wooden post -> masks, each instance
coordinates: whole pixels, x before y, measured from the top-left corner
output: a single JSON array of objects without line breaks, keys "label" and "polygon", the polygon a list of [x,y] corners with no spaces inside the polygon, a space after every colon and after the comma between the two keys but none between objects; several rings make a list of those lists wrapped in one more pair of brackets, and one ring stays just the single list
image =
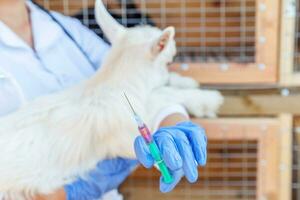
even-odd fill
[{"label": "wooden post", "polygon": [[296,13],[297,13],[296,9],[295,0],[282,0],[281,19],[281,37],[280,60],[280,84],[284,86],[294,85],[298,83],[299,85],[300,81],[300,77],[296,75],[296,76],[293,75],[294,59],[294,48],[295,42],[296,36],[295,38]]},{"label": "wooden post", "polygon": [[280,192],[279,194],[280,200],[288,200],[292,198],[292,145],[293,123],[293,119],[291,115],[289,114],[281,114],[279,118],[281,126],[280,131],[280,180],[279,184],[280,184],[279,188]]},{"label": "wooden post", "polygon": [[257,172],[257,200],[279,200],[279,162],[280,158],[279,151],[279,143],[280,121],[278,119],[274,119],[274,124],[261,123],[260,133],[258,139],[258,151]]},{"label": "wooden post", "polygon": [[279,59],[278,58],[279,40],[280,38],[278,32],[279,32],[280,16],[280,1],[261,0],[257,0],[256,3],[256,62],[256,66],[265,66],[265,70],[259,67],[261,71],[265,71],[265,76],[273,76],[276,83],[277,79],[278,67],[278,63]]},{"label": "wooden post", "polygon": [[[300,119],[299,117],[295,117],[293,126],[294,130],[293,141],[293,165],[295,168],[292,175],[292,183],[294,183],[298,184],[300,180],[300,172],[299,168],[300,158],[299,150],[300,142]],[[299,187],[297,187],[296,190],[292,190],[293,194],[293,198],[295,199],[299,198]]]}]

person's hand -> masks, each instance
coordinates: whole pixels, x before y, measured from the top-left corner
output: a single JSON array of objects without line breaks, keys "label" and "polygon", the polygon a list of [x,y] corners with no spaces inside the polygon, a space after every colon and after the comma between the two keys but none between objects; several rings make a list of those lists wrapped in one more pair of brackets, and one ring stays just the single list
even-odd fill
[{"label": "person's hand", "polygon": [[[207,154],[207,139],[205,134],[205,130],[197,125],[191,122],[183,122],[173,126],[162,128],[155,132],[153,136],[154,140],[158,146],[162,155],[162,157],[174,178],[174,181],[170,184],[164,183],[162,177],[160,179],[160,191],[165,193],[171,191],[179,182],[184,175],[190,183],[194,183],[198,178],[198,165],[203,166],[206,164]],[[154,161],[143,138],[139,135],[136,139],[134,144],[136,155],[141,164],[147,168],[151,168],[154,164]]]},{"label": "person's hand", "polygon": [[105,193],[109,191],[118,187],[126,178],[133,170],[138,164],[138,160],[132,160],[120,158],[112,159],[105,160],[97,164],[97,167],[84,178],[80,178],[75,182],[64,187],[66,194],[66,200],[85,200],[98,199]]}]

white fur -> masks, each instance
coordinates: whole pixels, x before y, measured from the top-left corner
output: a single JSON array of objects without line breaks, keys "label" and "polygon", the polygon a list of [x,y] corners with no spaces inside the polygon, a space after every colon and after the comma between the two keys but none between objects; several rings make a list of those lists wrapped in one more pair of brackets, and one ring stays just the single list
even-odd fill
[{"label": "white fur", "polygon": [[[204,91],[196,88],[196,82],[192,79],[175,75],[169,76],[167,65],[173,58],[176,52],[174,37],[174,28],[170,27],[162,31],[156,28],[145,26],[128,29],[112,23],[117,23],[110,18],[101,1],[97,0],[97,19],[102,26],[106,26],[106,33],[111,33],[107,27],[114,27],[115,36],[111,35],[112,48],[99,71],[91,79],[65,91],[40,98],[22,108],[18,111],[0,120],[0,191],[5,193],[5,200],[29,199],[31,195],[38,193],[47,194],[72,181],[79,175],[83,176],[88,171],[94,167],[97,161],[118,156],[134,158],[133,142],[138,133],[130,110],[123,96],[123,91],[127,94],[138,113],[151,126],[154,122],[155,115],[164,107],[179,103],[185,106],[190,113],[198,117],[206,116],[213,117],[224,99],[217,91]],[[163,49],[158,48],[158,44],[165,42]],[[168,81],[172,85],[167,85]]]}]

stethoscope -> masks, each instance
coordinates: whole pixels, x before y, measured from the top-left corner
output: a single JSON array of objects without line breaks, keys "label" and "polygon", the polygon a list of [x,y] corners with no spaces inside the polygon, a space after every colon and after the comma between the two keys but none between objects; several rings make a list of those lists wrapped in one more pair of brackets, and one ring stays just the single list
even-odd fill
[{"label": "stethoscope", "polygon": [[[87,54],[84,50],[78,43],[70,33],[59,20],[57,20],[55,16],[48,10],[43,7],[37,3],[33,1],[32,2],[32,3],[45,12],[58,26],[62,29],[64,33],[72,42],[78,49],[82,54],[86,60],[90,65],[93,69],[97,69],[97,66],[95,66]],[[8,72],[2,71],[0,68],[0,81],[5,79],[10,80],[11,84],[16,88],[16,91],[19,97],[21,105],[23,105],[27,103],[27,99],[26,96],[23,91],[22,88],[15,78],[10,74]]]},{"label": "stethoscope", "polygon": [[97,69],[98,66],[95,66],[87,54],[84,50],[78,43],[70,33],[59,20],[57,20],[55,16],[48,10],[34,1],[32,1],[33,3],[47,14],[48,14],[49,17],[62,29],[64,33],[74,44],[82,54],[88,62],[93,68],[93,69]]}]

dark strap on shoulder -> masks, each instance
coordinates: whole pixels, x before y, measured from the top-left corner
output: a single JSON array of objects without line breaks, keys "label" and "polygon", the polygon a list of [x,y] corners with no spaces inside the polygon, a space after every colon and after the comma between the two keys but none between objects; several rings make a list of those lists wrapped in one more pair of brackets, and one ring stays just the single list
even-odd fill
[{"label": "dark strap on shoulder", "polygon": [[60,27],[67,36],[75,45],[80,51],[92,67],[96,70],[98,67],[95,66],[91,60],[88,55],[84,50],[79,44],[76,40],[65,27],[50,11],[46,9],[42,6],[34,1],[32,1],[34,4],[46,13],[47,13],[56,24],[60,26]]}]

